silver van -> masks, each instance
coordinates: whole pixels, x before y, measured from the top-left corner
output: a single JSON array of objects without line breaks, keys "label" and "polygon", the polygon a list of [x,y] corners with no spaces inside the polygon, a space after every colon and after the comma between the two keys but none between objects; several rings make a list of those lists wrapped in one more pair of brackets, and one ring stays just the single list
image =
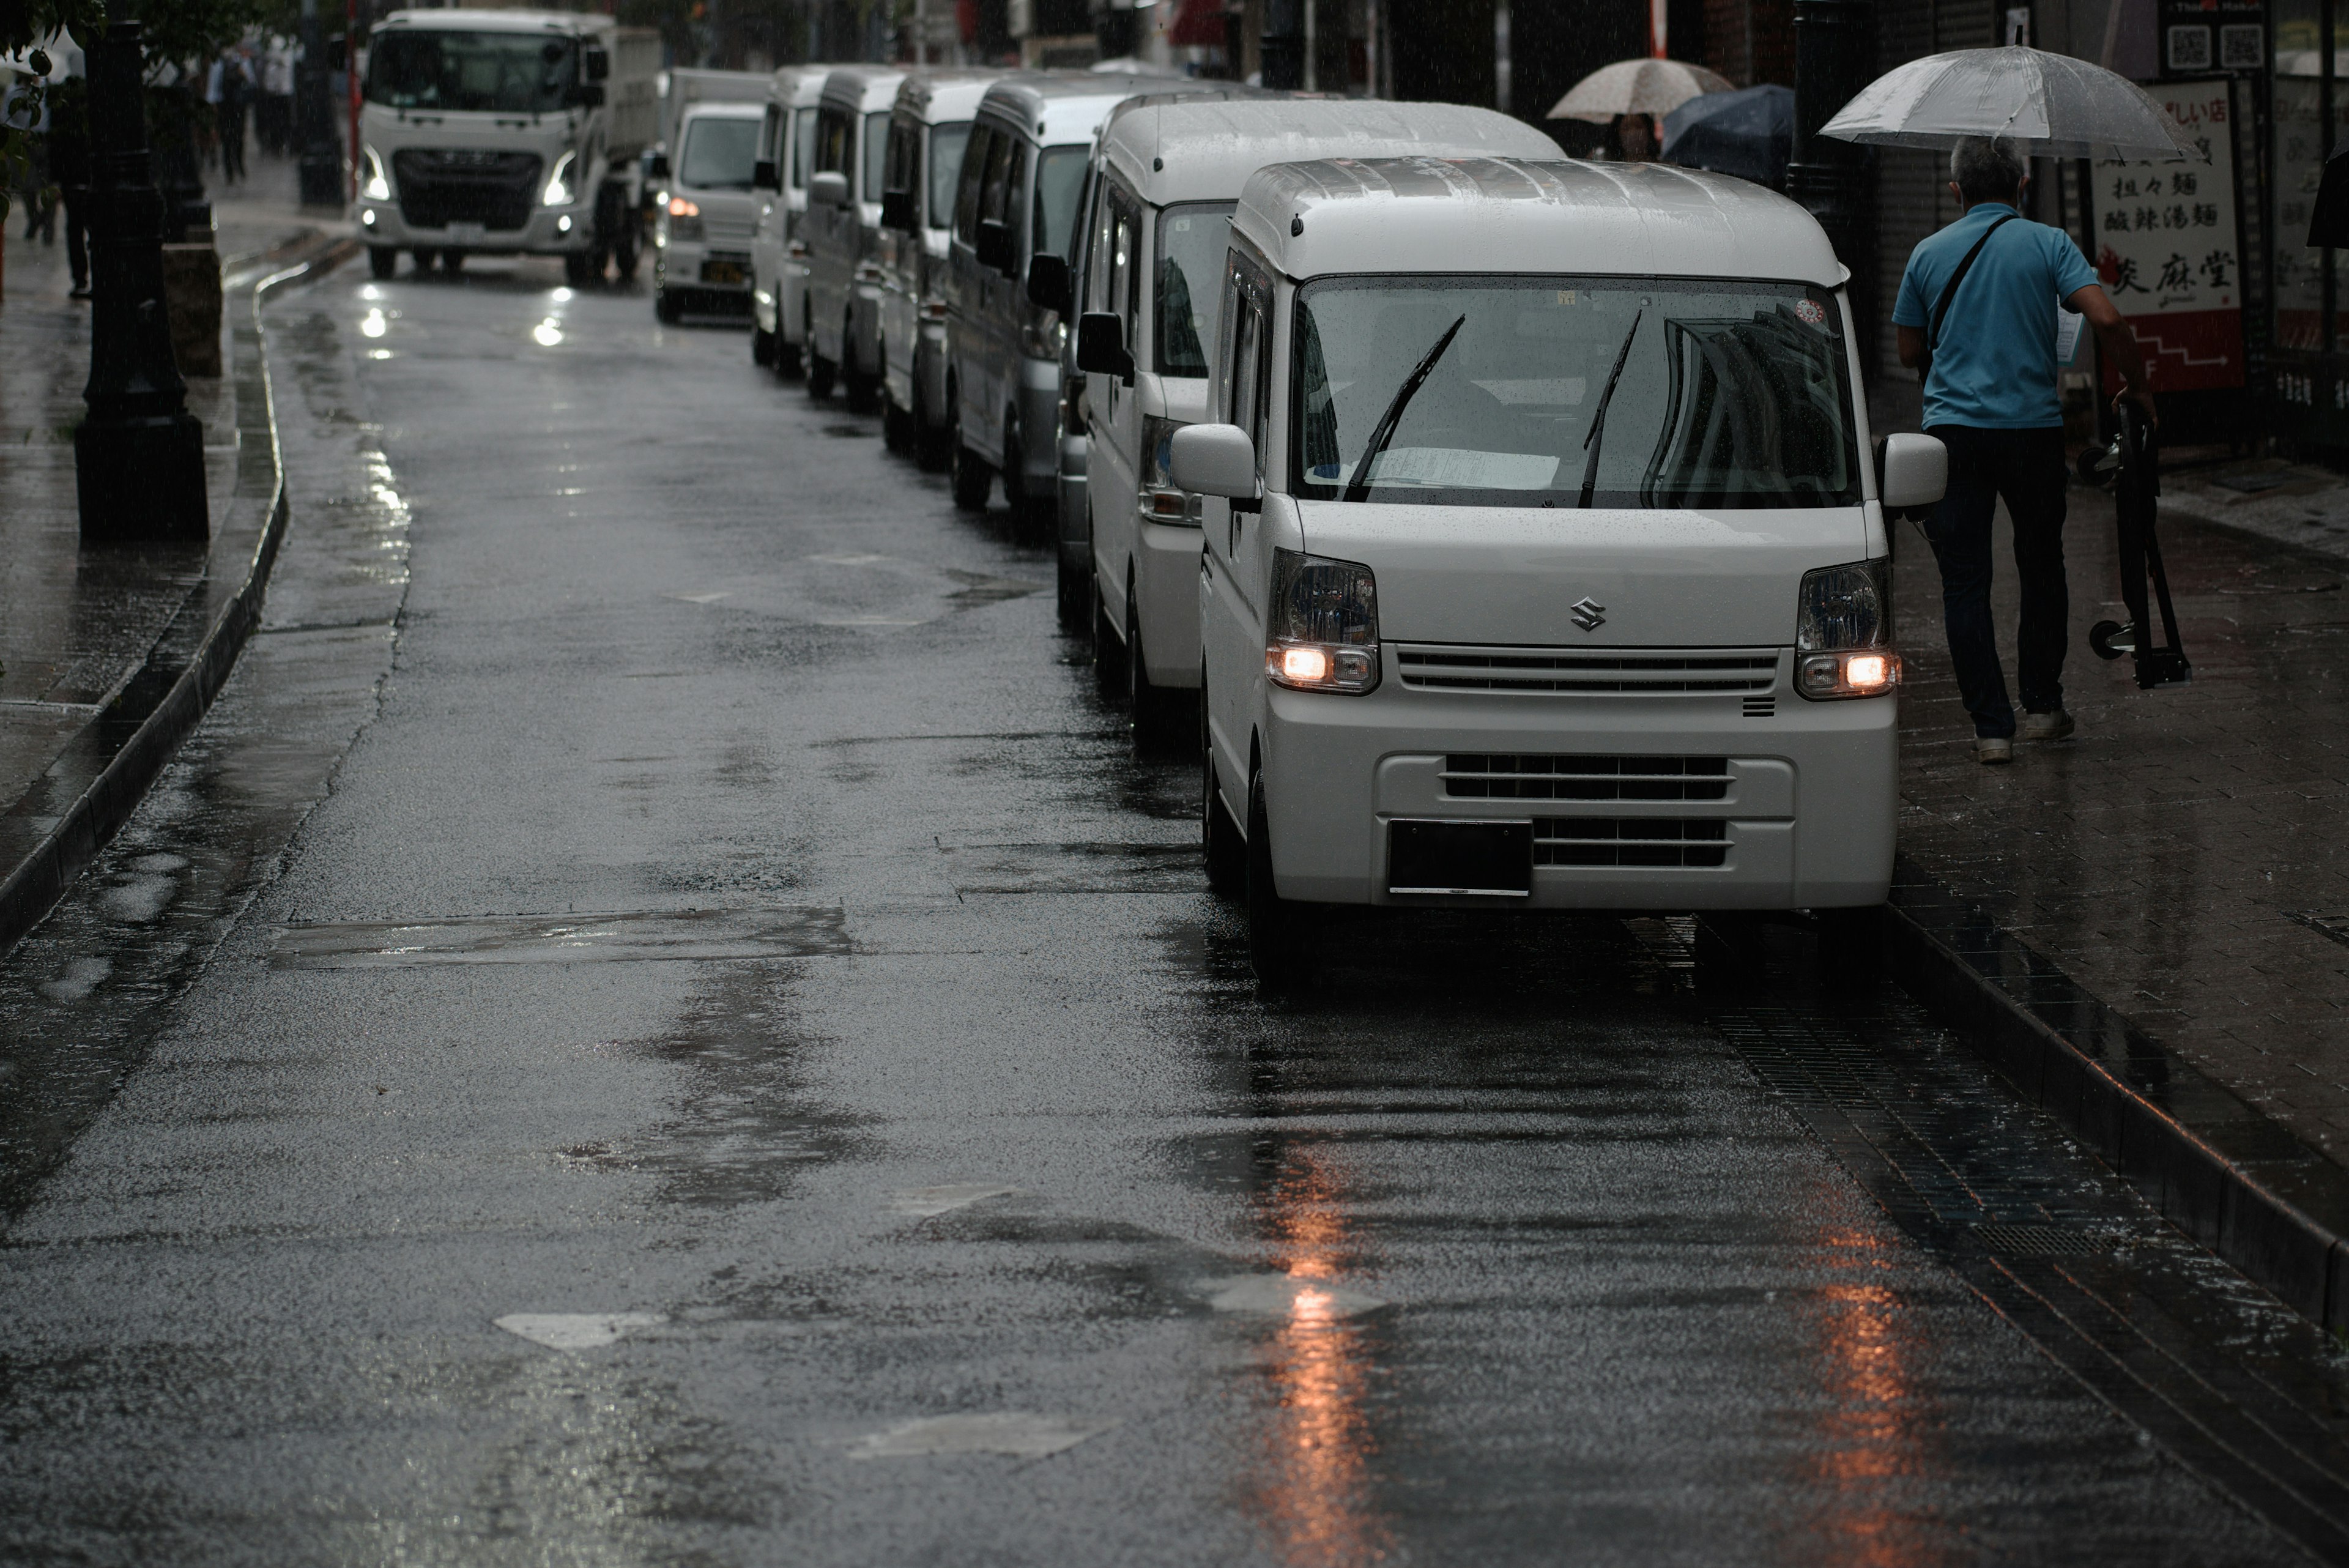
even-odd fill
[{"label": "silver van", "polygon": [[779,377],[793,377],[801,372],[805,318],[806,249],[798,234],[806,207],[818,103],[823,80],[833,67],[819,65],[782,67],[773,72],[761,129],[757,175],[761,201],[752,245],[753,359],[775,369]]},{"label": "silver van", "polygon": [[878,256],[882,275],[879,331],[885,434],[892,451],[915,452],[927,468],[944,466],[950,424],[946,399],[946,270],[953,207],[964,154],[978,104],[1001,70],[978,68],[918,72],[908,76],[897,92],[884,156],[884,189]]},{"label": "silver van", "polygon": [[879,346],[881,271],[877,250],[887,131],[895,98],[907,74],[891,67],[852,67],[834,69],[826,78],[818,106],[814,161],[802,232],[809,254],[804,319],[807,390],[812,398],[828,397],[837,379],[853,410],[872,411],[882,382]]},{"label": "silver van", "polygon": [[[1087,73],[1065,77],[1014,76],[989,88],[979,107],[957,188],[947,277],[949,446],[956,504],[968,510],[983,509],[999,472],[1007,502],[1021,521],[1050,527],[1056,509],[1062,329],[1060,308],[1067,303],[1068,261],[1086,170],[1102,123],[1120,102],[1139,93],[1166,91],[1169,78]],[[1030,265],[1038,255],[1050,258],[1040,269]]]},{"label": "silver van", "polygon": [[679,117],[664,200],[656,217],[653,303],[659,321],[676,323],[687,310],[739,312],[748,301],[751,264],[750,245],[758,211],[753,185],[761,109],[756,105],[720,100],[693,105]]}]

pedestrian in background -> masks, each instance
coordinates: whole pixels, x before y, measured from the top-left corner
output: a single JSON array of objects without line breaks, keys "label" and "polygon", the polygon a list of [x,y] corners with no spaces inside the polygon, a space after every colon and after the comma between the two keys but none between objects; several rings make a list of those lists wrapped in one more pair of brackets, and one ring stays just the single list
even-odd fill
[{"label": "pedestrian in background", "polygon": [[293,53],[290,42],[282,36],[271,36],[264,51],[259,96],[255,113],[257,135],[264,151],[282,157],[289,151],[291,141],[293,78]]},{"label": "pedestrian in background", "polygon": [[226,52],[219,63],[215,110],[223,180],[228,182],[240,182],[245,176],[244,148],[249,105],[252,98],[252,78],[242,49]]},{"label": "pedestrian in background", "polygon": [[47,94],[51,130],[47,140],[50,177],[57,189],[64,224],[73,299],[90,298],[87,221],[90,207],[91,158],[88,140],[87,80],[75,75],[51,84]]},{"label": "pedestrian in background", "polygon": [[2057,303],[2085,317],[2123,383],[2120,397],[2156,415],[2139,346],[2070,235],[2021,217],[2028,168],[2012,138],[1961,138],[1951,157],[1951,183],[1963,215],[1914,247],[1892,312],[1901,364],[1923,371],[1924,429],[1948,448],[1950,481],[1925,529],[1942,574],[1946,629],[1961,698],[1975,724],[1977,761],[1989,765],[2012,762],[2018,724],[2003,676],[1992,615],[1992,522],[1996,503],[2003,498],[2010,515],[2021,600],[2016,664],[2025,741],[2061,741],[2075,732],[2075,720],[2064,709],[2061,678],[2066,650],[2068,599],[2062,541],[2067,483],[2056,359]]}]

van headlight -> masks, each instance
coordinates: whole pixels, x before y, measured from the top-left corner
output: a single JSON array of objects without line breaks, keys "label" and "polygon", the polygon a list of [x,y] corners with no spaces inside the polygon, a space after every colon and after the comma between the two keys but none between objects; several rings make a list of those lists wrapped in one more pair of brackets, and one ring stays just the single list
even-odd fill
[{"label": "van headlight", "polygon": [[572,205],[575,199],[571,179],[576,158],[575,151],[566,151],[557,161],[542,195],[541,206],[551,208]]},{"label": "van headlight", "polygon": [[1186,421],[1147,416],[1142,421],[1141,479],[1137,507],[1143,521],[1174,526],[1199,526],[1203,521],[1197,510],[1188,505],[1188,498],[1171,481],[1171,441]]},{"label": "van headlight", "polygon": [[683,241],[699,241],[703,234],[703,222],[698,203],[682,197],[670,197],[666,206],[668,237]]},{"label": "van headlight", "polygon": [[1899,680],[1900,660],[1889,649],[1890,607],[1889,561],[1880,558],[1809,571],[1801,581],[1796,624],[1796,690],[1806,698],[1825,700],[1880,695],[1894,690]]},{"label": "van headlight", "polygon": [[1374,576],[1366,566],[1276,548],[1274,556],[1266,664],[1267,675],[1275,684],[1297,690],[1362,694],[1377,687],[1381,675]]},{"label": "van headlight", "polygon": [[377,201],[389,201],[391,193],[383,161],[378,152],[370,146],[362,146],[363,176],[361,194],[364,199]]}]

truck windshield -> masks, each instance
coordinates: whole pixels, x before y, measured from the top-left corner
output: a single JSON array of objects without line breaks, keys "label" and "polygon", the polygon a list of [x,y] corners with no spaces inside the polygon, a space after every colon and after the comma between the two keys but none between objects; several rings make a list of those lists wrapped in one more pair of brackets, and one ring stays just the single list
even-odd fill
[{"label": "truck windshield", "polygon": [[1042,149],[1035,181],[1030,251],[1070,255],[1073,247],[1075,214],[1092,148],[1087,145],[1065,145]]},{"label": "truck windshield", "polygon": [[747,118],[706,116],[694,118],[688,126],[678,176],[680,185],[698,189],[750,189],[754,174],[760,121]]},{"label": "truck windshield", "polygon": [[[1332,500],[1365,481],[1368,500],[1476,505],[1578,505],[1593,450],[1599,454],[1590,504],[1604,507],[1801,507],[1857,504],[1861,497],[1846,348],[1837,301],[1819,287],[1764,282],[1568,277],[1329,279],[1300,289],[1294,332],[1296,493]],[[1365,475],[1356,473],[1374,430],[1415,365],[1456,320],[1461,327],[1408,405]],[[1624,367],[1596,442],[1592,417],[1619,353]]]},{"label": "truck windshield", "polygon": [[366,94],[369,100],[397,109],[516,113],[554,112],[566,107],[575,80],[577,50],[574,39],[519,32],[397,29],[378,34],[369,51]]},{"label": "truck windshield", "polygon": [[936,124],[929,130],[927,226],[944,229],[951,224],[964,152],[968,143],[972,128],[970,121]]},{"label": "truck windshield", "polygon": [[1157,244],[1154,340],[1158,373],[1203,378],[1209,373],[1206,344],[1212,340],[1217,286],[1225,261],[1233,202],[1174,205],[1161,214]]}]

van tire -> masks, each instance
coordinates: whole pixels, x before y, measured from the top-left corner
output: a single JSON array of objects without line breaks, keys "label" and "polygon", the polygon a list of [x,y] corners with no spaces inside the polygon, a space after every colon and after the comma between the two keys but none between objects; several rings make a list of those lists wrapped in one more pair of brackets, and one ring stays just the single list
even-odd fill
[{"label": "van tire", "polygon": [[1091,586],[1092,632],[1094,646],[1094,670],[1097,690],[1104,699],[1125,695],[1127,680],[1124,662],[1127,651],[1112,625],[1096,576]]},{"label": "van tire", "polygon": [[1260,770],[1250,781],[1246,859],[1245,898],[1251,962],[1259,981],[1268,991],[1285,991],[1299,985],[1309,974],[1309,956],[1297,904],[1279,897],[1273,871],[1268,813]]},{"label": "van tire", "polygon": [[1089,607],[1089,592],[1092,583],[1088,545],[1085,556],[1072,558],[1070,541],[1057,543],[1057,609],[1059,622],[1064,629],[1073,632],[1081,630]]},{"label": "van tire", "polygon": [[822,400],[830,397],[838,377],[838,369],[834,362],[814,351],[812,343],[807,357],[805,386],[808,396],[812,400]]},{"label": "van tire", "polygon": [[398,255],[398,248],[389,246],[369,246],[369,265],[372,277],[379,281],[390,280],[396,275]]},{"label": "van tire", "polygon": [[1024,429],[1014,408],[1007,408],[1003,422],[1005,456],[1002,475],[1006,503],[1011,513],[1014,538],[1026,543],[1042,535],[1053,524],[1055,509],[1050,497],[1039,498],[1029,494],[1028,453]]},{"label": "van tire", "polygon": [[682,312],[681,307],[675,295],[666,288],[656,287],[654,295],[654,304],[657,319],[664,325],[675,325],[681,319]]},{"label": "van tire", "polygon": [[912,438],[917,466],[925,472],[942,472],[949,462],[948,431],[936,428],[930,415],[917,368],[914,386],[915,407],[912,415]]},{"label": "van tire", "polygon": [[855,350],[854,317],[843,317],[842,331],[842,358],[839,373],[847,410],[856,413],[873,413],[878,405],[875,394],[881,379],[862,367]]},{"label": "van tire", "polygon": [[[948,440],[951,492],[956,507],[974,514],[986,511],[992,476],[988,464],[965,444],[957,408],[950,419]],[[955,399],[954,388],[949,387],[950,402]]]},{"label": "van tire", "polygon": [[900,407],[885,385],[882,390],[882,412],[885,444],[890,452],[902,455],[909,453],[914,446],[914,417]]},{"label": "van tire", "polygon": [[754,318],[751,338],[751,355],[754,365],[763,368],[771,368],[775,362],[777,351],[777,339],[775,335],[758,326]]},{"label": "van tire", "polygon": [[1195,725],[1195,715],[1185,711],[1187,692],[1156,687],[1148,674],[1140,628],[1134,586],[1130,575],[1126,595],[1127,610],[1125,649],[1129,719],[1137,753],[1150,754],[1174,753],[1189,742]]},{"label": "van tire", "polygon": [[1206,727],[1203,666],[1199,734],[1202,782],[1202,836],[1208,887],[1213,895],[1234,902],[1245,898],[1247,888],[1247,865],[1246,842],[1221,795],[1211,741]]}]

